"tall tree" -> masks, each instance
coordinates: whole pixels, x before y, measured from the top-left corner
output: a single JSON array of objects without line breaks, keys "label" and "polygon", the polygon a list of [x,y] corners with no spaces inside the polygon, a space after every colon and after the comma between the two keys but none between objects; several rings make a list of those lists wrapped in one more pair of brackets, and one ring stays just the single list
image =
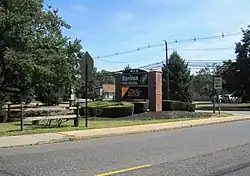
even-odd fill
[{"label": "tall tree", "polygon": [[166,79],[167,73],[169,70],[170,76],[170,99],[175,100],[190,102],[192,101],[192,94],[191,89],[192,81],[192,77],[190,74],[190,70],[187,63],[185,63],[185,60],[181,58],[179,54],[175,51],[170,55],[170,63],[168,67],[164,66],[163,71],[163,96],[167,93],[165,92],[166,88]]},{"label": "tall tree", "polygon": [[244,30],[242,30],[243,36],[241,41],[237,43],[236,44],[235,52],[236,54],[236,70],[235,72],[237,80],[236,84],[237,84],[239,90],[241,90],[242,101],[249,101],[250,99],[250,81],[249,77],[250,73],[250,49],[249,51],[250,45],[250,26],[248,26],[248,29]]},{"label": "tall tree", "polygon": [[75,84],[75,74],[77,66],[77,58],[75,54],[79,52],[80,48],[80,43],[77,39],[71,44],[69,44],[69,40],[61,33],[63,28],[69,29],[70,26],[58,16],[58,9],[53,9],[50,5],[46,10],[43,6],[43,0],[2,0],[0,3],[0,57],[1,61],[0,66],[0,91],[5,94],[12,93],[20,95],[20,93],[25,94],[32,92],[36,93],[40,100],[49,104],[57,103],[58,98],[63,96],[68,85]]}]

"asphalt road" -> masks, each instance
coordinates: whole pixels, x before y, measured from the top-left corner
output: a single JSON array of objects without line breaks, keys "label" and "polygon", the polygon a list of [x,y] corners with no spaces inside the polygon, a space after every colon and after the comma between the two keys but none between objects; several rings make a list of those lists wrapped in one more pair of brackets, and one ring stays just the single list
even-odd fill
[{"label": "asphalt road", "polygon": [[[148,133],[118,137],[109,137],[105,138],[57,144],[51,144],[36,146],[17,148],[0,149],[0,176],[7,176],[81,176],[96,175],[109,172],[127,176],[134,175],[149,175],[160,176],[165,175],[172,176],[186,176],[190,175],[207,176],[233,176],[250,175],[250,121],[242,121],[229,123],[204,126],[161,132]],[[131,168],[129,172],[117,173],[120,171]]]}]

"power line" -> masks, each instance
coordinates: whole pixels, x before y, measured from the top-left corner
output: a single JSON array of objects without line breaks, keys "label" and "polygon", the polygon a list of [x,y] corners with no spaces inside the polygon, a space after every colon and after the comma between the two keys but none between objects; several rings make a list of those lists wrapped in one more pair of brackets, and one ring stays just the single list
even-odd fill
[{"label": "power line", "polygon": [[211,48],[183,48],[185,49],[171,48],[167,50],[180,51],[205,51],[218,50],[222,50],[233,49],[236,47],[231,47],[233,46],[229,47],[225,47]]},{"label": "power line", "polygon": [[[162,41],[161,43],[155,44],[148,44],[147,46],[139,47],[138,48],[126,51],[113,53],[114,54],[110,54],[94,57],[94,59],[101,60],[101,61],[114,62],[114,61],[100,59],[103,58],[107,58],[115,56],[127,54],[141,51],[142,50],[153,48],[157,47],[164,46],[164,44]],[[214,39],[223,38],[231,36],[236,36],[242,33],[243,32],[234,32],[232,33],[228,33],[226,34],[222,33],[221,35],[217,35],[208,37],[196,37],[188,39],[174,40],[167,43],[169,44],[177,43],[190,42],[196,42],[198,40],[207,40]]]},{"label": "power line", "polygon": [[[221,47],[217,48],[187,48],[185,49],[171,48],[167,50],[178,51],[202,51],[200,50],[205,51],[219,50],[223,50],[232,49],[235,47]],[[117,63],[128,63],[128,61],[113,61],[111,60],[97,59],[104,62]],[[142,62],[142,60],[136,60],[138,61],[135,61],[131,62],[130,60],[130,63]],[[164,50],[165,52],[165,49]]]}]

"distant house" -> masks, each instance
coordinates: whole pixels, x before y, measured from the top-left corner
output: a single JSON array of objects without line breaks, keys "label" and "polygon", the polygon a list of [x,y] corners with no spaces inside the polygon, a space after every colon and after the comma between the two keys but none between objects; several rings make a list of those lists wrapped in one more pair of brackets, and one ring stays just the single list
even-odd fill
[{"label": "distant house", "polygon": [[113,84],[103,84],[102,87],[102,92],[104,99],[113,99],[113,98],[115,95],[115,85]]}]

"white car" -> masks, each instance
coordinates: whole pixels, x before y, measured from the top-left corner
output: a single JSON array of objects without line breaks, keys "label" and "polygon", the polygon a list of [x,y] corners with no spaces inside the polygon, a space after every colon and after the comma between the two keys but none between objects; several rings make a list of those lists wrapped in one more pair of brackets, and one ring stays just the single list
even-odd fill
[{"label": "white car", "polygon": [[223,102],[228,103],[233,103],[237,102],[238,98],[233,96],[232,94],[225,94],[223,97]]}]

